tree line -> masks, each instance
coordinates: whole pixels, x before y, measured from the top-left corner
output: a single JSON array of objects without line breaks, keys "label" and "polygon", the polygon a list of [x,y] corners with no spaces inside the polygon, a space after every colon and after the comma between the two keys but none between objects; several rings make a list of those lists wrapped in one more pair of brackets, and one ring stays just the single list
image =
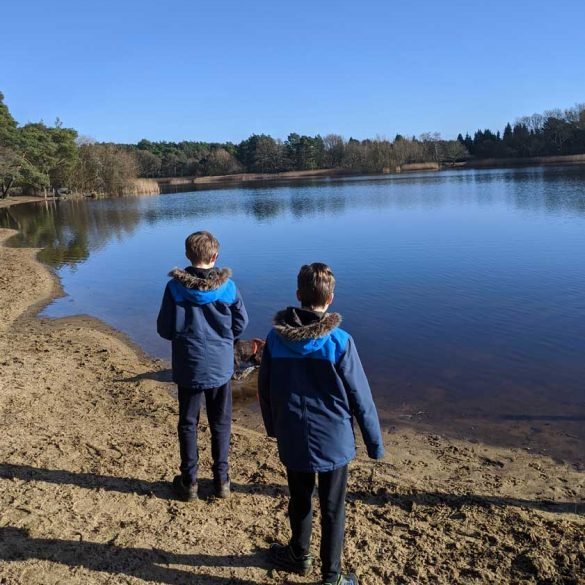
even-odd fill
[{"label": "tree line", "polygon": [[76,130],[64,127],[58,118],[52,127],[40,122],[18,125],[9,110],[0,91],[0,198],[6,197],[11,191],[34,194],[53,192],[62,189],[84,193],[101,193],[119,195],[127,191],[139,173],[136,157],[127,148],[113,144],[99,144],[94,141],[79,136]]},{"label": "tree line", "polygon": [[550,110],[540,114],[536,114],[519,118],[513,125],[509,123],[505,126],[503,133],[490,131],[489,129],[476,131],[473,138],[467,133],[464,138],[460,133],[457,140],[464,146],[471,156],[478,159],[493,158],[517,158],[585,154],[585,104],[578,104],[571,108]]},{"label": "tree line", "polygon": [[405,164],[428,163],[451,165],[471,159],[494,158],[512,158],[585,153],[585,103],[563,110],[558,109],[518,119],[513,125],[508,123],[502,133],[479,129],[473,136],[459,134],[456,140],[444,140],[438,133],[426,133],[416,137],[397,135],[391,140],[380,137],[362,140],[348,139],[336,134],[310,136],[291,133],[284,141],[265,134],[255,134],[237,144],[194,141],[171,142],[142,140],[136,144],[99,143],[79,136],[74,129],[64,127],[58,119],[52,127],[41,122],[19,125],[11,114],[0,92],[0,197],[5,197],[12,189],[26,193],[40,193],[63,188],[83,193],[123,194],[137,177],[148,178],[227,175],[241,173],[273,173],[322,169],[344,169],[358,173],[392,172]]},{"label": "tree line", "polygon": [[443,141],[438,134],[424,134],[419,137],[405,138],[399,135],[392,141],[384,138],[360,140],[352,138],[348,140],[336,134],[310,136],[291,133],[284,141],[265,134],[255,134],[237,144],[230,143],[182,142],[152,142],[144,139],[135,145],[124,146],[136,156],[140,176],[153,178],[170,176],[189,177],[224,175],[240,173],[273,173],[327,169],[345,169],[356,172],[370,173],[395,171],[397,166],[407,163],[419,163],[464,160],[468,155],[465,146],[457,140]]}]

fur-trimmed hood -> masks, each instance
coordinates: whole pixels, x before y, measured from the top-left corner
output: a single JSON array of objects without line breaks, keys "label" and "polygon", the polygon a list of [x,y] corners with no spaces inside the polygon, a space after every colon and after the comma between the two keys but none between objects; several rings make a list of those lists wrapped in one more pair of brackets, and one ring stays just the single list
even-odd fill
[{"label": "fur-trimmed hood", "polygon": [[176,303],[188,302],[198,305],[203,305],[219,301],[224,303],[231,304],[235,302],[237,297],[237,290],[234,282],[230,279],[231,271],[229,268],[219,268],[210,270],[205,278],[195,274],[188,269],[184,270],[175,267],[169,274],[172,279],[169,284],[170,290]]},{"label": "fur-trimmed hood", "polygon": [[[340,314],[336,313],[326,313],[319,319],[317,314],[309,311],[293,307],[289,307],[280,311],[276,314],[273,320],[273,324],[276,331],[284,338],[290,341],[301,341],[321,338],[326,336],[341,324],[342,318]],[[308,319],[304,318],[307,313],[311,313],[315,317]]]},{"label": "fur-trimmed hood", "polygon": [[220,288],[231,277],[232,273],[231,268],[213,268],[209,273],[207,278],[202,278],[190,273],[186,270],[175,268],[169,272],[168,276],[174,279],[187,288],[202,291],[210,291]]},{"label": "fur-trimmed hood", "polygon": [[274,329],[290,349],[296,353],[304,355],[318,350],[324,345],[332,332],[341,325],[342,317],[337,313],[326,313],[321,316],[311,311],[294,307],[289,307],[275,314],[273,322]]}]

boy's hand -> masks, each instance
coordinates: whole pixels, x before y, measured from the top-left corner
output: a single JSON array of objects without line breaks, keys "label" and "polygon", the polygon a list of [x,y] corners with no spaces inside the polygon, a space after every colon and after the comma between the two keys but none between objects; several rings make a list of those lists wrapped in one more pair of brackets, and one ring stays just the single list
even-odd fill
[{"label": "boy's hand", "polygon": [[384,447],[383,445],[377,445],[367,449],[369,459],[379,460],[383,459],[385,454]]}]

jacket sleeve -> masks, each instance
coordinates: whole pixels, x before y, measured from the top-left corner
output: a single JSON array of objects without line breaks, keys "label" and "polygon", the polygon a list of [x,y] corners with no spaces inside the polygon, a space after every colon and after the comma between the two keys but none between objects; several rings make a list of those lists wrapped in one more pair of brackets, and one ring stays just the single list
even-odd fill
[{"label": "jacket sleeve", "polygon": [[381,459],[384,455],[384,449],[378,414],[373,399],[368,381],[352,338],[350,337],[345,351],[342,355],[337,365],[337,369],[346,389],[352,413],[356,419],[359,426],[370,458],[375,459]]},{"label": "jacket sleeve", "polygon": [[168,285],[167,284],[163,297],[161,306],[157,320],[157,331],[160,336],[168,340],[172,340],[175,332],[175,302]]},{"label": "jacket sleeve", "polygon": [[249,320],[245,306],[239,290],[236,293],[236,301],[231,305],[232,321],[232,328],[234,339],[235,340],[239,339],[247,327]]},{"label": "jacket sleeve", "polygon": [[270,380],[271,358],[268,342],[268,339],[264,348],[258,378],[258,396],[265,427],[268,437],[276,437],[273,421],[270,396]]}]

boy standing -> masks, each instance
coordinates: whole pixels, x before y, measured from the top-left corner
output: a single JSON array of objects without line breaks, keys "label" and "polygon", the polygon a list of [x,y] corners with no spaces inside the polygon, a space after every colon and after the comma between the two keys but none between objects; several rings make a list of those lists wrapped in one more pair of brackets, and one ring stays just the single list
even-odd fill
[{"label": "boy standing", "polygon": [[267,338],[259,375],[259,398],[267,434],[277,439],[280,458],[286,468],[290,497],[288,509],[292,535],[288,545],[273,544],[270,549],[271,560],[279,567],[306,575],[312,570],[313,559],[309,553],[312,523],[312,497],[317,473],[321,515],[322,538],[320,549],[323,585],[357,585],[358,581],[354,574],[341,574],[341,560],[345,523],[345,501],[349,462],[356,455],[352,416],[357,419],[370,458],[382,459],[384,450],[378,417],[367,379],[351,336],[340,328],[341,318],[339,314],[326,312],[333,300],[335,280],[331,270],[326,264],[314,263],[302,267],[298,275],[297,297],[301,304],[300,308],[290,307],[276,314],[273,328]]},{"label": "boy standing", "polygon": [[186,255],[192,264],[184,270],[174,269],[168,274],[171,278],[166,287],[157,321],[157,330],[160,336],[172,342],[172,362],[173,380],[178,386],[179,413],[178,432],[181,462],[180,467],[181,474],[174,478],[173,487],[177,495],[184,500],[197,499],[197,476],[198,466],[197,429],[202,398],[205,397],[208,418],[211,434],[214,488],[216,497],[227,498],[230,494],[228,458],[230,445],[232,404],[230,381],[233,371],[233,343],[244,331],[248,322],[248,317],[241,297],[228,268],[214,268],[220,247],[217,239],[209,232],[201,231],[190,234],[185,243]]}]

